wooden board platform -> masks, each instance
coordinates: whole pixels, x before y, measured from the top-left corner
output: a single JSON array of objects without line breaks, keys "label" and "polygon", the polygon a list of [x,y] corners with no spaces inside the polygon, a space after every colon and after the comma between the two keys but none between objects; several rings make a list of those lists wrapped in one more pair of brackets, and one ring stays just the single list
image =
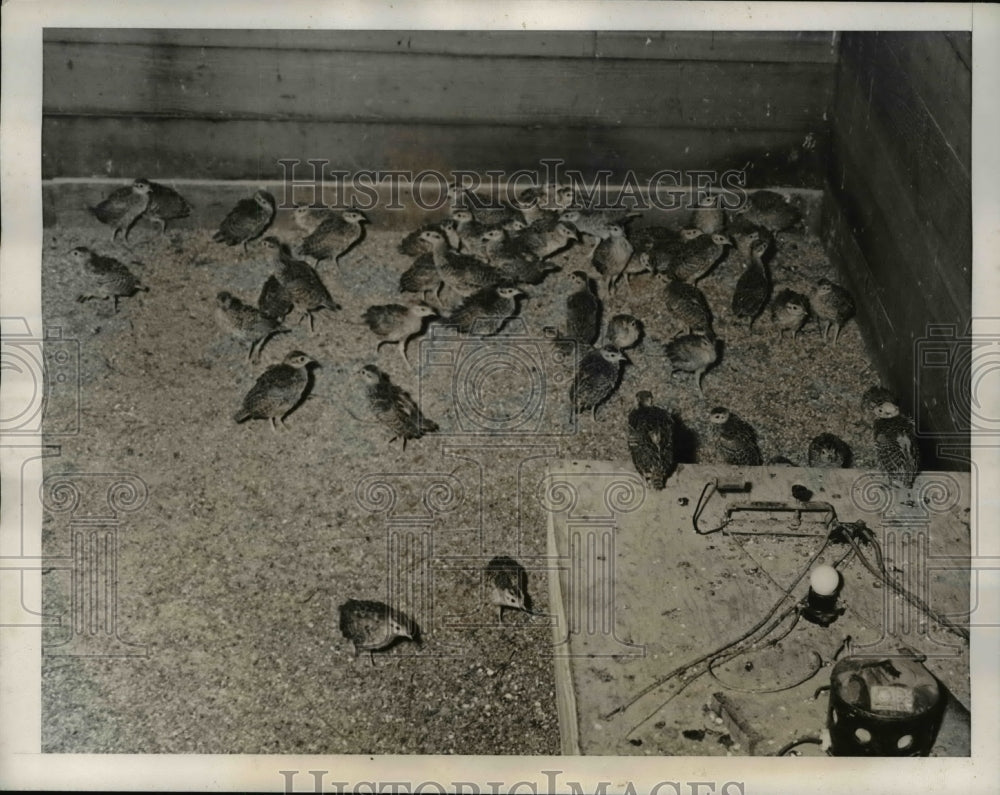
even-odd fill
[{"label": "wooden board platform", "polygon": [[[724,531],[700,536],[693,528],[692,515],[706,482],[751,482],[749,493],[713,495],[699,523],[702,530],[718,527],[729,503],[755,501],[793,502],[791,486],[798,483],[813,491],[813,502],[829,502],[841,522],[864,521],[881,545],[889,571],[939,613],[960,625],[969,609],[969,474],[933,472],[919,476],[912,491],[886,489],[883,477],[855,470],[681,465],[662,492],[647,491],[631,467],[607,462],[564,462],[550,467],[541,498],[549,513],[549,554],[558,559],[559,577],[550,577],[555,641],[554,650],[563,752],[604,755],[768,755],[800,736],[818,735],[825,725],[827,694],[816,689],[829,683],[830,665],[848,635],[853,654],[889,654],[904,646],[927,656],[925,664],[962,704],[970,704],[968,643],[925,616],[883,585],[854,555],[840,568],[843,582],[840,603],[847,611],[827,629],[791,616],[780,622],[753,649],[692,680],[687,673],[657,688],[655,682],[740,638],[755,625],[777,619],[808,592],[808,571],[821,563],[834,564],[850,552],[848,544],[823,545],[828,531],[817,515],[803,515],[797,527],[789,514],[736,514]],[[935,754],[965,755],[968,741],[942,730]],[[707,708],[716,693],[730,719],[721,724]],[[634,704],[620,709],[648,689]]]}]

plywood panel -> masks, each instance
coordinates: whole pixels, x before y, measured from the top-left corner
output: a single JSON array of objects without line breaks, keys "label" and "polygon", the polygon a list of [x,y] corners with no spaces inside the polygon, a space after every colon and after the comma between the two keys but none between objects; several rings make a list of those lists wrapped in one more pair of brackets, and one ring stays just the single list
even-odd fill
[{"label": "plywood panel", "polygon": [[837,33],[816,31],[723,31],[642,31],[638,32],[598,31],[596,35],[597,55],[601,57],[654,59],[707,59],[725,61],[835,63],[837,55]]},{"label": "plywood panel", "polygon": [[694,127],[791,130],[822,129],[832,96],[832,66],[825,64],[766,63],[496,58],[457,58],[439,55],[400,56],[395,53],[357,53],[241,48],[190,48],[138,45],[102,45],[52,42],[44,48],[44,113],[51,115],[107,115],[241,119],[290,119],[314,121],[402,121],[464,124],[487,121],[500,124]]},{"label": "plywood panel", "polygon": [[885,84],[878,54],[873,53],[874,40],[852,37],[840,69],[836,116],[832,178],[844,198],[849,215],[854,204],[858,209],[857,221],[872,240],[884,240],[878,252],[868,250],[870,260],[880,268],[913,276],[909,286],[936,297],[943,294],[951,300],[946,307],[954,310],[961,321],[971,313],[971,184],[929,117],[899,83]]},{"label": "plywood panel", "polygon": [[500,170],[538,169],[543,158],[561,158],[567,169],[578,169],[590,180],[599,168],[613,171],[612,183],[622,182],[630,169],[642,180],[662,169],[686,170],[741,168],[751,162],[750,186],[771,185],[813,187],[822,179],[821,161],[795,159],[801,152],[802,134],[795,132],[734,132],[726,130],[571,128],[502,128],[491,125],[462,126],[234,121],[207,122],[198,120],[52,117],[43,120],[43,177],[82,177],[133,178],[139,174],[168,178],[281,179],[283,171],[277,162],[280,158],[328,159],[331,168],[355,172],[362,169],[450,170]]},{"label": "plywood panel", "polygon": [[[569,668],[570,682],[557,682],[557,697],[574,699],[559,715],[576,716],[575,726],[561,726],[565,745],[578,744],[582,754],[727,755],[727,747],[710,734],[699,740],[684,737],[685,729],[705,730],[703,707],[713,692],[722,691],[745,712],[749,727],[760,736],[756,755],[773,754],[789,740],[816,732],[825,722],[826,699],[813,693],[829,681],[829,669],[816,663],[831,660],[846,635],[851,635],[857,653],[893,654],[901,642],[928,655],[927,667],[962,701],[969,703],[968,643],[936,625],[918,633],[916,620],[906,626],[899,616],[917,617],[904,601],[879,583],[842,545],[823,545],[830,528],[806,517],[796,526],[791,512],[769,521],[749,513],[738,513],[724,532],[698,536],[692,529],[692,513],[706,482],[751,482],[751,493],[711,498],[700,525],[706,530],[720,525],[727,503],[751,500],[789,502],[792,484],[806,485],[817,500],[831,504],[842,522],[863,520],[878,539],[894,577],[913,591],[932,580],[928,601],[940,613],[960,615],[969,610],[968,571],[960,568],[971,548],[964,511],[968,506],[968,473],[924,472],[914,488],[941,487],[949,507],[934,514],[902,492],[883,492],[867,474],[857,470],[681,465],[662,492],[644,491],[629,467],[618,461],[553,463],[544,485],[551,496],[550,547],[558,556],[560,599],[553,605],[563,641],[554,647],[559,677]],[[788,617],[732,663],[721,662],[713,668],[719,679],[705,671],[705,660],[767,619],[789,610],[807,591],[806,573],[820,560],[831,565],[843,558],[840,602],[847,610],[829,629],[800,620],[793,631]],[[951,556],[955,567],[925,572],[913,554],[923,542],[930,562]],[[684,674],[662,684],[667,673],[680,669]],[[732,755],[753,753],[743,743]],[[866,499],[856,496],[864,484]]]},{"label": "plywood panel", "polygon": [[43,41],[207,47],[251,47],[263,49],[313,49],[326,51],[428,53],[473,56],[507,55],[528,57],[621,58],[834,63],[836,59],[836,34],[830,32],[760,31],[590,31],[294,30],[146,29],[52,29],[45,29]]}]

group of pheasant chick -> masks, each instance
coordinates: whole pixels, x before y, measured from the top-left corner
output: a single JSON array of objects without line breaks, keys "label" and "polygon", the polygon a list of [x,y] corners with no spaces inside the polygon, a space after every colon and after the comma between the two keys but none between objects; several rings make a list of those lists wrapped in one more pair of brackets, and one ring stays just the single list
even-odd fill
[{"label": "group of pheasant chick", "polygon": [[[406,347],[435,319],[475,338],[495,336],[516,313],[525,294],[561,269],[551,258],[573,246],[588,246],[592,273],[577,269],[569,274],[564,320],[556,338],[573,342],[579,353],[570,396],[573,411],[597,417],[597,408],[617,390],[629,350],[643,338],[643,322],[629,314],[615,314],[608,320],[601,340],[603,304],[637,273],[653,273],[661,284],[662,306],[681,331],[663,347],[672,370],[690,373],[701,395],[703,374],[720,359],[709,303],[696,284],[727,256],[737,257],[743,269],[731,296],[731,316],[752,332],[754,321],[769,308],[775,329],[794,338],[811,314],[821,326],[823,339],[834,344],[856,308],[847,289],[821,278],[808,296],[784,287],[775,293],[767,264],[778,233],[802,223],[800,211],[778,193],[762,190],[750,194],[742,208],[727,214],[715,197],[693,209],[690,225],[679,230],[657,225],[627,229],[637,212],[577,207],[572,188],[551,185],[524,191],[514,205],[486,205],[474,195],[455,190],[449,215],[407,234],[398,247],[413,263],[399,277],[399,291],[418,300],[371,305],[361,318],[381,345],[393,344],[412,370]],[[254,305],[224,290],[216,295],[219,325],[249,346],[249,360],[256,362],[270,337],[291,331],[284,321],[294,312],[313,329],[315,312],[341,310],[319,275],[323,261],[339,259],[364,239],[367,219],[360,210],[297,207],[293,218],[303,236],[295,249],[267,232],[275,218],[274,196],[262,190],[238,202],[221,222],[213,240],[244,249],[258,238],[269,254],[271,270]],[[314,358],[299,349],[264,370],[233,416],[236,422],[264,418],[276,430],[308,394]],[[675,465],[675,417],[654,403],[652,391],[641,390],[628,417],[628,446],[634,465],[652,489],[663,489]],[[877,386],[862,398],[873,424],[875,446],[882,470],[909,488],[920,466],[912,422],[900,413],[896,398]],[[168,221],[189,215],[191,207],[175,190],[143,178],[113,192],[91,212],[125,239],[138,219],[146,216],[164,231]],[[359,369],[370,412],[402,444],[438,430],[409,394],[372,363]],[[419,641],[419,629],[405,614],[380,602],[350,600],[341,606],[340,628],[358,652],[386,648],[401,638]],[[148,288],[117,260],[79,246],[69,256],[84,267],[93,288],[79,299],[111,298],[117,313],[119,299]],[[727,464],[754,466],[764,464],[753,426],[721,405],[709,411],[719,458]],[[486,568],[491,604],[528,612],[524,570],[511,558],[496,558]],[[843,440],[829,432],[814,437],[808,452],[809,466],[848,466],[852,452]],[[779,456],[771,464],[792,463]]]}]

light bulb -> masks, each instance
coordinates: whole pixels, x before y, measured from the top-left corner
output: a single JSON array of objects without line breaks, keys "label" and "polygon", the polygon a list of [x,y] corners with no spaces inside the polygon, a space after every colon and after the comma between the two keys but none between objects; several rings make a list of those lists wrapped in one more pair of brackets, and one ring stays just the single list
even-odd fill
[{"label": "light bulb", "polygon": [[810,586],[814,593],[820,596],[828,596],[832,595],[836,592],[840,582],[839,574],[836,569],[828,565],[821,565],[812,570],[810,577]]}]

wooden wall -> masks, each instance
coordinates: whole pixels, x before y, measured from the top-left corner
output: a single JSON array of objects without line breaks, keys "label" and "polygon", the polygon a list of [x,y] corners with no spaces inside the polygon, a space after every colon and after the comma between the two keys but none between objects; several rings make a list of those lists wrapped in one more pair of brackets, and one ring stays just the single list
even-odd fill
[{"label": "wooden wall", "polygon": [[[279,158],[326,159],[337,169],[472,170],[534,168],[542,158],[561,158],[587,175],[601,168],[648,175],[660,169],[726,169],[751,164],[751,184],[821,187],[835,76],[836,34],[817,32],[650,32],[234,31],[209,30],[46,29],[44,41],[43,177],[129,178],[142,173],[159,178],[280,179]],[[816,148],[802,146],[810,132]]]},{"label": "wooden wall", "polygon": [[[899,394],[907,410],[920,418],[923,430],[944,433],[960,431],[962,424],[951,409],[969,395],[955,395],[954,381],[943,368],[929,369],[918,348],[936,325],[952,325],[958,340],[965,334],[971,318],[972,221],[971,216],[971,34],[882,32],[842,34],[833,120],[829,185],[822,224],[828,249],[839,262],[862,307],[859,318],[887,384]],[[927,443],[925,454],[934,455],[933,445]]]}]

